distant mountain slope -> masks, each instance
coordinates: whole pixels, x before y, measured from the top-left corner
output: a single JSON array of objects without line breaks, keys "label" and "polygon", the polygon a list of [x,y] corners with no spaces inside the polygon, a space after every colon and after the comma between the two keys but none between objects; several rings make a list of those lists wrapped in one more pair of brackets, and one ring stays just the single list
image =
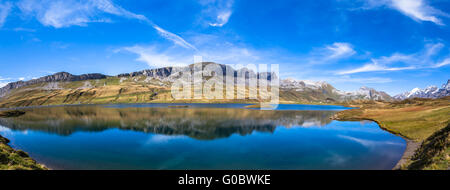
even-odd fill
[{"label": "distant mountain slope", "polygon": [[[129,73],[122,74],[115,76],[109,76],[97,74],[73,75],[69,73],[63,72],[28,81],[13,82],[0,89],[0,107],[15,107],[45,105],[80,104],[136,103],[163,102],[225,102],[244,103],[257,102],[260,100],[209,100],[204,98],[192,100],[176,100],[172,98],[171,91],[171,85],[178,77],[173,67],[164,67],[166,68],[152,69]],[[384,92],[380,92],[368,87],[363,87],[359,90],[355,92],[346,92],[335,89],[333,86],[325,82],[303,81],[290,79],[280,80],[280,101],[287,103],[314,103],[337,102],[352,100],[382,100],[389,101],[393,99]],[[255,73],[254,71],[244,68],[237,70],[225,65],[217,64],[222,70],[224,74],[228,71],[231,72],[236,76],[241,72],[247,72],[243,77],[247,78],[251,75],[259,77],[266,76],[268,81],[278,77],[273,73]],[[201,66],[195,64],[180,68],[189,71],[194,71],[194,66]],[[204,68],[208,65],[217,63],[206,62],[204,63],[198,63]],[[203,77],[204,81],[209,78]]]},{"label": "distant mountain slope", "polygon": [[60,82],[68,82],[79,81],[88,80],[99,79],[103,79],[107,77],[106,75],[96,73],[94,74],[73,75],[69,73],[65,72],[61,72],[51,75],[27,81],[19,81],[10,83],[0,89],[0,97],[2,97],[11,90],[32,85],[41,83]]},{"label": "distant mountain slope", "polygon": [[395,96],[393,97],[397,100],[401,100],[413,98],[440,98],[448,96],[450,96],[450,80],[448,80],[446,84],[443,84],[441,88],[439,88],[435,86],[430,86],[424,89],[416,88],[408,92],[405,92],[401,94]]},{"label": "distant mountain slope", "polygon": [[361,87],[358,91],[352,92],[347,92],[338,90],[328,83],[323,81],[316,82],[316,81],[299,80],[289,79],[284,79],[286,80],[281,80],[280,85],[281,90],[293,93],[298,94],[308,100],[315,99],[318,101],[334,102],[336,101],[363,100],[380,100],[389,101],[394,100],[387,93],[380,91],[376,91],[375,89],[367,87]]}]

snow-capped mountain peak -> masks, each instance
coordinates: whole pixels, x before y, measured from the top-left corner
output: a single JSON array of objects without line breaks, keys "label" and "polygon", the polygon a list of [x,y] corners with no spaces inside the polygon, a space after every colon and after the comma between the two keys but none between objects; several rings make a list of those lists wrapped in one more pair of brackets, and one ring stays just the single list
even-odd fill
[{"label": "snow-capped mountain peak", "polygon": [[450,79],[449,79],[446,84],[445,83],[442,87],[442,89],[446,89],[447,91],[450,90]]},{"label": "snow-capped mountain peak", "polygon": [[416,89],[415,87],[412,91],[411,89],[410,95],[411,94],[417,93],[421,91],[421,89],[416,87]]},{"label": "snow-capped mountain peak", "polygon": [[307,89],[307,88],[312,89],[321,89],[321,88],[329,85],[327,82],[321,81],[300,80],[298,80],[290,78],[286,78],[288,79],[281,80],[280,87],[283,88],[292,89],[296,89],[299,91],[301,91]]},{"label": "snow-capped mountain peak", "polygon": [[392,100],[392,98],[387,94],[383,92],[377,91],[375,89],[364,86],[358,90],[354,92],[347,92],[336,89],[333,86],[326,82],[322,81],[298,80],[289,78],[287,79],[281,80],[280,87],[287,90],[291,90],[302,93],[309,93],[312,95],[316,95],[319,93],[327,94],[325,95],[332,97],[337,100],[352,100],[357,99],[378,100]]},{"label": "snow-capped mountain peak", "polygon": [[400,100],[412,98],[439,98],[443,97],[448,96],[450,95],[450,80],[448,80],[446,84],[442,85],[442,88],[438,88],[437,86],[429,86],[425,89],[415,88],[409,92],[405,92],[401,94],[394,96],[395,99]]}]

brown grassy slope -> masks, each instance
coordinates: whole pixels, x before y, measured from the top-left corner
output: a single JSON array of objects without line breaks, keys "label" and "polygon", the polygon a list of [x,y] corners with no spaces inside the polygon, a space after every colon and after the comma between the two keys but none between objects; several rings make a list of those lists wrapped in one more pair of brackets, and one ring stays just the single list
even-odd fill
[{"label": "brown grassy slope", "polygon": [[[26,107],[29,106],[55,105],[82,104],[105,104],[128,103],[177,103],[181,102],[190,103],[256,103],[262,101],[257,99],[236,99],[237,97],[230,99],[216,99],[212,100],[205,97],[198,99],[193,99],[175,100],[171,93],[170,82],[166,82],[155,79],[148,79],[142,76],[134,77],[109,77],[105,79],[67,82],[40,83],[12,90],[6,94],[6,96],[0,98],[0,108]],[[336,94],[330,93],[334,90],[329,85],[325,91],[319,90],[314,90],[298,91],[286,89],[280,89],[279,96],[280,103],[293,103],[316,104],[332,103],[339,98]],[[248,97],[248,87],[245,96]],[[235,96],[239,93],[235,91]],[[244,93],[239,92],[240,95]]]},{"label": "brown grassy slope", "polygon": [[[106,79],[70,82],[60,82],[53,85],[57,87],[48,88],[49,83],[42,83],[16,89],[13,90],[4,97],[0,99],[0,108],[6,108],[49,105],[87,104],[106,104],[129,103],[177,103],[179,102],[194,103],[255,103],[259,100],[221,99],[210,100],[205,97],[198,99],[175,100],[172,96],[170,86],[159,81],[149,81],[142,77],[134,77],[124,78],[110,77]],[[248,90],[245,96],[248,97]]]},{"label": "brown grassy slope", "polygon": [[149,84],[141,84],[137,82],[127,81],[120,83],[118,78],[108,78],[108,79],[85,81],[70,82],[64,83],[58,83],[58,88],[45,89],[47,84],[38,84],[17,89],[14,90],[0,100],[0,107],[24,107],[29,106],[52,105],[83,104],[96,104],[119,103],[139,103],[157,101],[171,101],[172,99],[168,95],[169,89],[160,86]]},{"label": "brown grassy slope", "polygon": [[446,98],[434,100],[424,99],[417,99],[391,103],[385,102],[360,102],[349,104],[349,106],[360,107],[360,109],[353,109],[340,112],[335,115],[335,119],[342,120],[353,120],[370,119],[378,122],[382,128],[416,141],[420,141],[424,140],[435,132],[447,126],[450,119],[450,97],[446,97]]},{"label": "brown grassy slope", "polygon": [[433,135],[427,138],[416,152],[414,156],[411,159],[411,161],[407,167],[407,169],[411,169],[415,170],[422,169],[445,169],[450,170],[450,122],[446,127],[433,134]]}]

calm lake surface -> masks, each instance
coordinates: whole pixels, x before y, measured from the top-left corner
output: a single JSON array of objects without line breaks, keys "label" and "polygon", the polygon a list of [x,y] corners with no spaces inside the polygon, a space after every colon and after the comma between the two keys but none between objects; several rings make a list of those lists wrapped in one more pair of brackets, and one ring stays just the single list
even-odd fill
[{"label": "calm lake surface", "polygon": [[25,115],[15,118],[0,119],[0,134],[10,140],[13,147],[28,152],[30,156],[52,169],[392,169],[401,156],[406,147],[406,142],[401,138],[380,129],[376,123],[368,121],[358,122],[341,122],[328,119],[336,112],[347,108],[335,106],[295,105],[281,105],[274,111],[250,109],[245,109],[243,104],[176,104],[190,106],[186,108],[170,108],[168,104],[135,104],[131,105],[108,105],[49,107],[28,109]]}]

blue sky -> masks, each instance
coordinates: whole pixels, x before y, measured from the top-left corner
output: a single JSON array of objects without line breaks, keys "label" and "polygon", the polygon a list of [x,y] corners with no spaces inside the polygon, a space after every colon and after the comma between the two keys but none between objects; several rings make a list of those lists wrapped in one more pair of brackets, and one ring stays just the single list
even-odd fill
[{"label": "blue sky", "polygon": [[298,79],[327,81],[339,89],[349,91],[357,90],[362,85],[385,91],[392,95],[418,87],[423,88],[430,85],[440,86],[450,78],[450,1],[446,0],[291,0],[275,1],[247,0],[151,0],[147,1],[131,0],[0,0],[0,86],[12,81],[27,80],[61,71],[77,74],[90,73],[102,73],[112,75],[151,68],[192,63],[194,55],[202,55],[204,61],[213,61],[225,64],[279,64],[281,77]]}]

